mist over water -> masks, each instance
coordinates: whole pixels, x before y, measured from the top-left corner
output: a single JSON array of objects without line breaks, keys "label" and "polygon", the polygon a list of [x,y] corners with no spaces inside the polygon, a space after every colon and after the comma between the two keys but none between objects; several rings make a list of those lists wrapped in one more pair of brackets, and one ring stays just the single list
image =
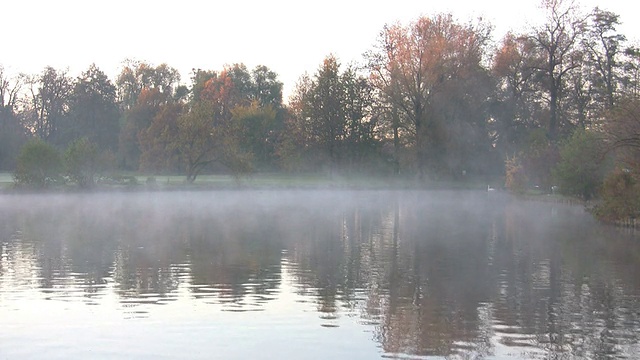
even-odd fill
[{"label": "mist over water", "polygon": [[344,191],[338,190],[250,191],[138,192],[91,194],[0,195],[0,358],[94,359],[99,358],[222,358],[226,359],[257,358],[353,359],[392,358],[634,358],[640,350],[640,243],[634,234],[598,224],[580,207],[540,202],[525,202],[497,192],[459,191]]}]

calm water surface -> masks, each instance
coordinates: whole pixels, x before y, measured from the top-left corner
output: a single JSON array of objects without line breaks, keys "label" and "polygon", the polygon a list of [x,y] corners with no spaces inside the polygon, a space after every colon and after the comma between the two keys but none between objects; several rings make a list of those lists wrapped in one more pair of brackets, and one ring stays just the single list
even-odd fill
[{"label": "calm water surface", "polygon": [[598,225],[579,207],[539,202],[522,202],[500,193],[416,191],[300,191],[242,191],[51,195],[0,195],[0,359],[381,359],[577,359],[640,358],[640,241],[635,234]]}]

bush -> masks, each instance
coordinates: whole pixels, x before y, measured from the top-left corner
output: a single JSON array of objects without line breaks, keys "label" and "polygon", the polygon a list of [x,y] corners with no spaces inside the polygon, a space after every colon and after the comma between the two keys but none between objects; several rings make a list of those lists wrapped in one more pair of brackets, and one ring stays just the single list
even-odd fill
[{"label": "bush", "polygon": [[19,186],[31,186],[41,188],[57,183],[62,183],[63,179],[61,175],[63,167],[62,159],[58,151],[52,146],[41,140],[32,140],[23,146],[17,159],[16,168],[14,175],[14,182]]},{"label": "bush", "polygon": [[95,176],[100,168],[100,161],[97,146],[84,137],[73,142],[67,149],[64,156],[66,172],[69,177],[81,187],[86,188],[92,187],[95,182]]},{"label": "bush", "polygon": [[595,207],[593,212],[595,216],[602,220],[611,222],[631,218],[637,218],[640,213],[640,187],[630,171],[620,170],[613,173],[606,178],[603,184],[601,194],[602,202]]},{"label": "bush", "polygon": [[605,170],[605,165],[602,154],[601,147],[601,143],[596,133],[590,131],[578,130],[560,146],[560,161],[553,170],[553,176],[563,195],[576,196],[588,201],[597,194],[604,178]]},{"label": "bush", "polygon": [[510,191],[515,193],[522,194],[526,192],[528,180],[526,175],[524,169],[520,163],[520,161],[515,155],[511,158],[507,158],[505,162],[505,187]]}]

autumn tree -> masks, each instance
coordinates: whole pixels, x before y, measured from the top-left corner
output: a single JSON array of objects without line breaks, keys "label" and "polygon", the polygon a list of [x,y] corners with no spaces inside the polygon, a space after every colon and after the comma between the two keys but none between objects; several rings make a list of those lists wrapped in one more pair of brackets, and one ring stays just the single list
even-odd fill
[{"label": "autumn tree", "polygon": [[538,85],[539,75],[535,70],[538,60],[536,56],[537,50],[534,42],[527,37],[508,33],[503,39],[493,58],[492,69],[492,74],[497,84],[496,92],[491,109],[493,120],[490,125],[491,129],[492,141],[505,159],[513,156],[520,151],[530,132],[538,128],[546,127],[542,120],[546,112],[544,104],[539,100]]},{"label": "autumn tree", "polygon": [[124,110],[128,110],[137,104],[138,98],[144,89],[156,89],[158,93],[162,94],[162,100],[166,102],[170,98],[174,95],[176,90],[179,86],[180,78],[179,72],[165,63],[155,66],[145,62],[130,60],[126,60],[121,71],[117,78],[116,83],[118,101]]},{"label": "autumn tree", "polygon": [[222,71],[197,71],[193,78],[194,82],[192,90],[193,96],[192,102],[207,102],[215,114],[215,118],[222,123],[232,123],[241,132],[237,134],[245,151],[250,151],[259,168],[268,168],[272,169],[275,165],[275,149],[282,127],[284,116],[284,110],[282,104],[282,83],[277,80],[277,74],[264,66],[258,66],[250,72],[243,63],[225,67]]},{"label": "autumn tree", "polygon": [[177,95],[176,91],[180,77],[178,71],[165,64],[155,66],[142,62],[127,62],[123,68],[116,82],[117,93],[123,112],[123,119],[119,137],[119,158],[120,166],[126,169],[137,170],[140,165],[139,161],[141,152],[139,140],[140,133],[151,125],[152,120],[162,107],[173,102],[182,101]]},{"label": "autumn tree", "polygon": [[[153,124],[149,130],[155,130],[155,143],[153,149],[156,155],[155,159],[170,158],[176,159],[186,174],[186,181],[191,183],[209,166],[215,163],[219,163],[227,167],[234,174],[241,174],[249,171],[251,162],[250,155],[240,149],[235,129],[232,123],[224,122],[217,118],[218,114],[210,103],[204,102],[196,102],[171,124],[172,116],[154,118],[157,123],[163,120],[164,124]],[[143,139],[152,134],[146,132]]]},{"label": "autumn tree", "polygon": [[[191,99],[188,103],[162,106],[154,115],[151,125],[140,133],[140,139],[143,150],[141,160],[143,167],[163,170],[178,169],[187,173],[187,182],[193,182],[199,174],[217,164],[221,165],[236,175],[250,171],[253,166],[252,162],[255,157],[262,159],[272,155],[271,131],[276,112],[270,104],[261,105],[254,95],[254,82],[252,76],[243,65],[234,65],[219,72],[199,70],[195,71],[192,78]],[[272,98],[281,98],[281,95],[273,94]],[[279,92],[280,86],[273,91]]]},{"label": "autumn tree", "polygon": [[628,169],[633,169],[636,177],[640,167],[640,99],[636,97],[627,97],[620,100],[617,105],[611,111],[607,113],[604,129],[606,135],[608,151],[617,153],[617,159],[622,166]]},{"label": "autumn tree", "polygon": [[161,107],[154,116],[149,127],[140,131],[139,135],[139,139],[141,151],[140,164],[140,169],[144,171],[163,172],[176,172],[181,170],[179,155],[173,143],[179,130],[178,125],[178,119],[182,114],[185,107],[182,103],[177,102],[167,104]]},{"label": "autumn tree", "polygon": [[440,14],[430,17],[422,17],[406,26],[399,24],[385,26],[380,36],[376,49],[366,54],[374,83],[382,95],[382,99],[388,103],[396,117],[410,133],[417,160],[417,170],[421,178],[426,177],[428,172],[435,175],[444,168],[448,171],[447,164],[440,163],[446,150],[447,133],[446,118],[436,115],[438,104],[435,100],[437,94],[442,94],[452,82],[461,83],[468,80],[472,84],[476,75],[481,74],[489,35],[487,27],[482,24],[461,24],[455,21],[451,15]]}]

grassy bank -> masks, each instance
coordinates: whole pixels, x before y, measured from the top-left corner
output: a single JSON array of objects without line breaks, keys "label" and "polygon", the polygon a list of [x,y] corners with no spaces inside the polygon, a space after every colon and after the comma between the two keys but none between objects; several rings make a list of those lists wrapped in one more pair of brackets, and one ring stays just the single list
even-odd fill
[{"label": "grassy bank", "polygon": [[[335,176],[311,174],[284,174],[280,173],[268,174],[256,174],[237,178],[230,175],[199,175],[194,183],[186,183],[184,175],[155,175],[128,173],[100,180],[96,186],[98,190],[134,189],[147,190],[220,189],[255,188],[260,189],[419,189],[466,189],[487,190],[488,181],[421,181],[414,177],[378,177],[361,175],[349,176]],[[0,189],[8,191],[14,189],[13,176],[9,173],[0,173]],[[52,188],[52,190],[71,191],[78,188],[74,184],[70,183]]]}]

